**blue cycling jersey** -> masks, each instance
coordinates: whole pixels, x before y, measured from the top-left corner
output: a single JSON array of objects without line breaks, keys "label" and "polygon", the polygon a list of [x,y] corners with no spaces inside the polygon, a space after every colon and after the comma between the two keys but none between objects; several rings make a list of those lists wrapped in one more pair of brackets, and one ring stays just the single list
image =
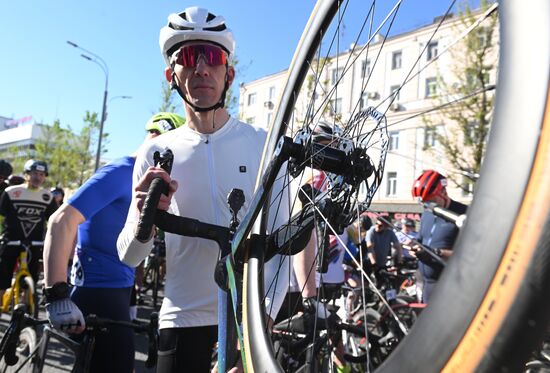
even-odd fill
[{"label": "blue cycling jersey", "polygon": [[132,286],[134,281],[134,269],[123,263],[119,259],[116,246],[117,237],[123,227],[127,216],[132,194],[132,173],[135,160],[132,156],[117,159],[101,168],[68,200],[69,205],[77,209],[87,220],[79,226],[77,245],[71,275],[71,281],[74,285],[84,287],[122,288]]}]

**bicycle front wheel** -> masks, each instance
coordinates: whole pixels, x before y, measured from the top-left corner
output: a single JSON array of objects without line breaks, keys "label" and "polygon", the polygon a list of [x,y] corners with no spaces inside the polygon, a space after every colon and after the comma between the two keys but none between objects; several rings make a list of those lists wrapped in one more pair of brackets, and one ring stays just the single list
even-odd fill
[{"label": "bicycle front wheel", "polygon": [[38,298],[36,292],[35,285],[34,281],[31,276],[23,276],[20,281],[19,288],[19,293],[18,298],[20,303],[24,303],[27,307],[27,313],[34,317],[38,317]]},{"label": "bicycle front wheel", "polygon": [[[450,371],[517,371],[537,344],[546,328],[550,300],[545,289],[550,280],[548,248],[550,236],[550,132],[548,94],[550,55],[550,3],[541,0],[524,3],[501,1],[498,6],[500,49],[497,90],[488,145],[467,220],[455,244],[454,252],[427,307],[408,334],[378,370],[391,372],[401,370],[429,372]],[[398,1],[381,16],[375,12],[388,6],[375,1],[369,5],[364,2],[321,0],[316,6],[293,60],[266,147],[263,170],[267,168],[279,137],[287,134],[306,147],[311,145],[310,133],[322,120],[340,128],[333,141],[338,149],[349,155],[352,149],[366,153],[370,160],[371,174],[361,177],[355,172],[343,181],[336,175],[329,175],[329,189],[339,188],[337,197],[349,223],[352,211],[365,212],[380,185],[388,143],[388,127],[401,128],[409,121],[422,115],[433,121],[436,110],[445,111],[460,101],[476,97],[491,99],[494,85],[471,86],[472,90],[461,95],[440,95],[444,103],[432,102],[431,107],[407,112],[398,101],[399,93],[419,89],[418,81],[430,70],[424,66],[431,42],[443,39],[452,50],[448,29],[449,12],[439,19],[420,36],[424,40],[408,68],[402,67],[401,56],[392,45],[393,30],[405,5]],[[248,367],[254,371],[279,370],[264,319],[265,308],[262,284],[263,253],[250,253],[246,266],[243,293],[243,319]],[[382,79],[376,65],[384,65],[383,56],[389,56],[388,65],[405,69],[398,82],[387,81],[386,95],[369,89],[376,79]],[[468,33],[481,32],[495,16],[481,12]],[[349,105],[349,112],[342,113],[342,93],[351,83],[357,99]],[[313,157],[300,163],[314,167],[323,161]],[[264,206],[264,213],[276,214],[277,204]],[[289,168],[288,184],[300,174]],[[357,37],[348,38],[354,25],[358,27]],[[353,67],[363,61],[365,66],[359,73]],[[315,212],[327,219],[320,207],[315,205]],[[536,46],[531,32],[537,28]],[[334,234],[342,230],[332,227]]]},{"label": "bicycle front wheel", "polygon": [[36,373],[31,354],[36,353],[37,338],[35,330],[29,326],[21,330],[17,344],[16,351],[16,355],[18,359],[17,363],[14,365],[7,365],[3,358],[0,362],[0,372],[13,372]]}]

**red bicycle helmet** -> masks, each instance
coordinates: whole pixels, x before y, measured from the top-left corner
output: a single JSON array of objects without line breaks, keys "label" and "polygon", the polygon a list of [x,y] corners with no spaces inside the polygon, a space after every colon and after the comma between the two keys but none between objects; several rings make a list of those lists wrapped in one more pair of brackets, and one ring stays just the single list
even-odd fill
[{"label": "red bicycle helmet", "polygon": [[447,186],[447,181],[445,177],[436,171],[432,170],[427,170],[422,173],[415,181],[413,185],[412,192],[413,197],[420,197],[423,202],[430,199],[436,195],[441,192],[441,190]]}]

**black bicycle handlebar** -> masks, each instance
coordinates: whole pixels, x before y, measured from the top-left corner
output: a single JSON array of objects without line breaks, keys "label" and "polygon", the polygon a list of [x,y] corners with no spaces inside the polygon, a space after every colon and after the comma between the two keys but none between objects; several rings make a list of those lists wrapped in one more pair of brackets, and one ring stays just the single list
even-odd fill
[{"label": "black bicycle handlebar", "polygon": [[229,245],[231,232],[229,228],[212,224],[202,222],[196,219],[188,218],[177,216],[161,210],[157,210],[155,213],[155,217],[154,221],[157,226],[165,232],[177,234],[189,237],[198,237],[213,240],[217,242],[222,247]]},{"label": "black bicycle handlebar", "polygon": [[[147,195],[143,205],[135,236],[139,241],[146,241],[150,238],[152,229],[154,225],[158,204],[162,194],[168,195],[169,185],[162,178],[158,177],[153,179],[149,187]],[[173,154],[171,150],[167,148],[162,154],[155,152],[154,157],[155,165],[162,168],[170,175],[173,163]]]},{"label": "black bicycle handlebar", "polygon": [[[119,321],[106,318],[100,318],[93,314],[86,316],[86,331],[91,332],[101,331],[110,326],[116,325],[119,326],[127,327],[139,333],[146,333],[148,336],[148,352],[147,359],[145,363],[146,367],[150,368],[156,365],[157,359],[158,321],[158,313],[153,312],[148,323],[139,323],[123,321]],[[13,311],[9,326],[0,343],[0,360],[3,356],[7,366],[11,366],[16,365],[19,359],[16,353],[16,349],[21,331],[26,327],[32,327],[48,323],[48,320],[39,320],[25,314],[26,308],[25,304],[19,304]]]},{"label": "black bicycle handlebar", "polygon": [[126,327],[131,329],[138,333],[146,333],[148,337],[148,347],[147,358],[144,365],[148,368],[152,368],[156,365],[158,354],[158,322],[159,318],[157,312],[154,312],[150,316],[149,323],[140,323],[114,320],[105,318],[100,318],[93,314],[86,316],[86,326],[88,330],[101,330],[109,326],[113,326],[113,325]]}]

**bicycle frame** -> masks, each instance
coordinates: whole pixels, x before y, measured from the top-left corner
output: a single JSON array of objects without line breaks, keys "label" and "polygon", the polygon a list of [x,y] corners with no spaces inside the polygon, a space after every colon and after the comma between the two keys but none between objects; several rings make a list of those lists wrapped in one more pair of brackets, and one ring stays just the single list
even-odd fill
[{"label": "bicycle frame", "polygon": [[117,325],[127,327],[139,333],[148,333],[148,349],[146,367],[151,368],[156,364],[158,319],[158,313],[151,313],[149,324],[135,324],[131,322],[121,321],[99,318],[94,315],[87,315],[86,320],[87,329],[81,341],[73,340],[67,335],[47,325],[48,320],[38,320],[25,314],[25,307],[15,309],[8,330],[1,340],[0,347],[0,357],[10,361],[9,366],[18,362],[16,357],[14,361],[17,340],[22,330],[44,325],[42,336],[35,347],[29,354],[25,360],[21,362],[19,369],[32,359],[33,373],[40,373],[44,367],[50,339],[53,337],[73,352],[75,358],[72,373],[87,373],[90,369],[92,355],[95,347],[96,335],[109,325]]},{"label": "bicycle frame", "polygon": [[[272,159],[269,168],[256,192],[242,223],[232,222],[229,228],[201,222],[197,220],[172,215],[164,211],[156,211],[156,205],[154,201],[164,190],[163,180],[155,179],[151,184],[142,212],[140,227],[136,235],[139,236],[149,229],[146,224],[154,222],[156,226],[166,232],[193,237],[200,237],[217,241],[221,252],[220,259],[216,268],[216,280],[220,288],[218,292],[218,371],[224,372],[238,361],[237,342],[240,347],[241,359],[245,361],[246,346],[243,341],[243,333],[241,325],[241,318],[238,312],[242,300],[241,285],[241,270],[235,265],[243,262],[247,251],[269,256],[265,254],[268,235],[259,233],[248,236],[252,228],[251,222],[256,220],[261,211],[262,206],[269,200],[269,193],[282,166],[289,158],[294,156],[298,157],[303,149],[301,145],[296,144],[289,137],[281,137],[278,142],[278,151]],[[290,240],[291,234],[283,234],[286,240]],[[155,207],[153,211],[148,210],[151,205]],[[264,324],[258,331],[265,330]],[[267,232],[264,226],[261,232]],[[310,224],[313,229],[313,218]],[[276,231],[271,233],[277,235]]]}]

